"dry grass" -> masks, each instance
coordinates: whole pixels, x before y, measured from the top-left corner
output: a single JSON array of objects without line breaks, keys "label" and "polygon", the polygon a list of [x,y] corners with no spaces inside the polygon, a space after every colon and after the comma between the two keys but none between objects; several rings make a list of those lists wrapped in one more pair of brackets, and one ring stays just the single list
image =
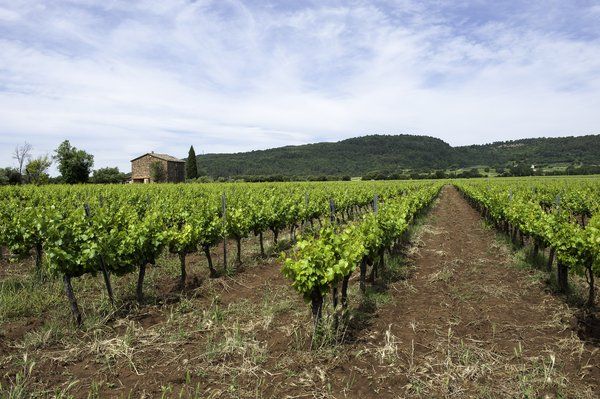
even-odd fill
[{"label": "dry grass", "polygon": [[431,274],[427,277],[427,280],[430,284],[434,284],[439,282],[443,282],[448,283],[451,279],[454,273],[453,269],[452,268],[447,266],[448,265],[444,265],[440,270],[435,272]]},{"label": "dry grass", "polygon": [[[390,367],[385,374],[379,375],[380,382],[396,379],[399,373],[406,379],[402,392],[397,393],[403,397],[567,397],[592,398],[596,396],[590,389],[581,392],[580,386],[573,391],[568,379],[561,368],[563,363],[553,351],[546,351],[534,356],[525,355],[526,349],[520,341],[511,353],[502,353],[489,343],[471,339],[462,339],[455,335],[451,327],[445,331],[437,330],[435,339],[428,345],[415,348],[415,340],[403,344],[396,339],[390,327],[384,336],[381,346],[372,349],[373,355],[383,364]],[[583,367],[582,373],[590,366]]]}]

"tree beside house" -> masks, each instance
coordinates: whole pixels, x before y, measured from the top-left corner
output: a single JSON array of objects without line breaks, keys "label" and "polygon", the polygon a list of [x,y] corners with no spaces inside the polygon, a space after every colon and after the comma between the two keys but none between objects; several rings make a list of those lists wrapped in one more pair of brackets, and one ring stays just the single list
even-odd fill
[{"label": "tree beside house", "polygon": [[198,176],[197,161],[195,151],[193,146],[190,146],[188,157],[186,161],[186,178],[189,179],[196,179]]}]

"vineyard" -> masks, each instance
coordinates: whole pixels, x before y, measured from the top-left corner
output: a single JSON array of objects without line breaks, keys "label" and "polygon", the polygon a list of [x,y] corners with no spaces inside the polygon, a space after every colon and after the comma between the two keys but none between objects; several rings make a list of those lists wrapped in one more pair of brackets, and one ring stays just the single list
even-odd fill
[{"label": "vineyard", "polygon": [[499,386],[510,385],[502,397],[594,397],[600,375],[596,278],[600,273],[600,182],[597,178],[561,179],[532,178],[402,182],[246,183],[173,185],[0,187],[0,329],[0,397],[218,397],[371,397],[490,396]]},{"label": "vineyard", "polygon": [[559,290],[565,294],[569,289],[568,278],[569,273],[584,276],[588,285],[588,293],[587,305],[592,308],[595,304],[595,289],[594,276],[600,274],[600,185],[595,181],[547,181],[539,180],[526,185],[515,182],[505,184],[475,183],[459,182],[458,187],[495,226],[511,236],[512,241],[523,246],[526,240],[531,243],[533,259],[538,258],[540,249],[548,248],[547,271],[551,272],[556,257],[556,278]]}]

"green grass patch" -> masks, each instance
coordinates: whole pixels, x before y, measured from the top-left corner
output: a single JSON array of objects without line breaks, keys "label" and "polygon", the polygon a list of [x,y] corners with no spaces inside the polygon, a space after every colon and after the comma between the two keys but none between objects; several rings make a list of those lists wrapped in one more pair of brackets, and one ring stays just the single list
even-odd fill
[{"label": "green grass patch", "polygon": [[6,321],[20,318],[38,316],[52,308],[56,307],[63,303],[64,299],[61,290],[61,284],[56,280],[51,279],[47,281],[43,282],[32,276],[25,277],[12,277],[0,282],[0,321]]}]

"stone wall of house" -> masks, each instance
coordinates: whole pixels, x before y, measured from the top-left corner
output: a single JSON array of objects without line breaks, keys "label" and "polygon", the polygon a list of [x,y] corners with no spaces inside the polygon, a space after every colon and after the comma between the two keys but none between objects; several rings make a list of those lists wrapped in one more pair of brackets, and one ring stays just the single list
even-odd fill
[{"label": "stone wall of house", "polygon": [[181,182],[185,181],[185,163],[181,162],[173,162],[169,161],[167,168],[167,180],[170,182]]},{"label": "stone wall of house", "polygon": [[[146,155],[142,157],[133,161],[132,162],[132,180],[141,179],[150,179],[150,164],[155,161],[161,161],[149,155]],[[166,170],[167,163],[166,161],[162,161],[161,160]]]}]

